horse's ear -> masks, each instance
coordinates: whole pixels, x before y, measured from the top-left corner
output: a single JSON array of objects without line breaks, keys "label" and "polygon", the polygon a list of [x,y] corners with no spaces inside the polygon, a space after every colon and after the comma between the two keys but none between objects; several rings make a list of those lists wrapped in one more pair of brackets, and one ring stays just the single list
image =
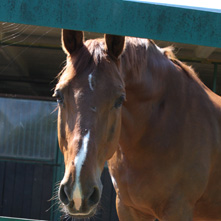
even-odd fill
[{"label": "horse's ear", "polygon": [[107,34],[105,35],[105,39],[107,50],[107,52],[109,55],[114,57],[117,58],[120,56],[123,51],[124,48],[125,38],[124,36],[119,36]]},{"label": "horse's ear", "polygon": [[62,29],[61,36],[62,47],[64,52],[68,55],[69,55],[83,46],[83,33],[82,31],[78,31]]}]

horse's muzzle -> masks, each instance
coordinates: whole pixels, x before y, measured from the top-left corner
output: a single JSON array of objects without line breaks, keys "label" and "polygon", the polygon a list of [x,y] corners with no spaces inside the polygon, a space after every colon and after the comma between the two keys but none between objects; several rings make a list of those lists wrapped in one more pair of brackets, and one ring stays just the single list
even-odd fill
[{"label": "horse's muzzle", "polygon": [[59,198],[62,203],[63,203],[64,211],[67,213],[71,216],[77,218],[85,218],[93,216],[95,214],[97,206],[100,200],[101,194],[101,190],[97,186],[93,186],[88,192],[89,193],[84,195],[82,194],[76,194],[72,192],[73,188],[71,188],[66,184],[62,184],[60,185],[59,194]]}]

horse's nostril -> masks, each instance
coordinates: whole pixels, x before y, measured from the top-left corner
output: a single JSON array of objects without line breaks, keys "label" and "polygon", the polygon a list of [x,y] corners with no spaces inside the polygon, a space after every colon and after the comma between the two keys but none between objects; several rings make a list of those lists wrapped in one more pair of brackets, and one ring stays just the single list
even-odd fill
[{"label": "horse's nostril", "polygon": [[69,201],[68,196],[65,190],[65,185],[62,184],[60,187],[59,192],[59,197],[62,203],[66,204],[65,205],[69,204]]},{"label": "horse's nostril", "polygon": [[92,192],[88,199],[88,202],[93,205],[97,204],[98,203],[100,198],[99,189],[96,187],[94,187]]}]

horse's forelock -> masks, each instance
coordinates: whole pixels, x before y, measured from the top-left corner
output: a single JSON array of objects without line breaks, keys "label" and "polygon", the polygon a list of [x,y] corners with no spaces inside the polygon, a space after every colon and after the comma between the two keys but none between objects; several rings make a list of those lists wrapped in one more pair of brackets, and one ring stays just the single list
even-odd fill
[{"label": "horse's forelock", "polygon": [[58,82],[56,86],[56,89],[65,87],[71,80],[71,78],[72,80],[74,76],[74,72],[72,71],[73,69],[70,63],[71,62],[67,62],[65,66],[62,70],[58,75],[57,78],[58,78]]},{"label": "horse's forelock", "polygon": [[104,41],[101,39],[97,39],[93,40],[90,40],[86,41],[84,46],[79,49],[77,53],[68,57],[67,58],[66,66],[63,69],[59,74],[58,76],[59,80],[57,88],[58,86],[62,84],[62,86],[63,86],[69,83],[75,76],[75,75],[80,74],[87,70],[89,72],[93,72],[93,71],[97,65],[101,62],[102,58],[105,57]]}]

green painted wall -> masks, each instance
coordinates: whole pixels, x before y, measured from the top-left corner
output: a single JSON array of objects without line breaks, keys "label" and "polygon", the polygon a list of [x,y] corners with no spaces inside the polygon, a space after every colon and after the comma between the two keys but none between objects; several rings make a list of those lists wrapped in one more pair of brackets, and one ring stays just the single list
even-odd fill
[{"label": "green painted wall", "polygon": [[185,43],[209,46],[217,47],[221,47],[221,13],[209,11],[196,10],[190,9],[143,3],[121,0],[52,0],[1,0],[0,9],[0,21],[20,23],[70,29],[80,30],[104,33],[142,37],[168,41]]}]

